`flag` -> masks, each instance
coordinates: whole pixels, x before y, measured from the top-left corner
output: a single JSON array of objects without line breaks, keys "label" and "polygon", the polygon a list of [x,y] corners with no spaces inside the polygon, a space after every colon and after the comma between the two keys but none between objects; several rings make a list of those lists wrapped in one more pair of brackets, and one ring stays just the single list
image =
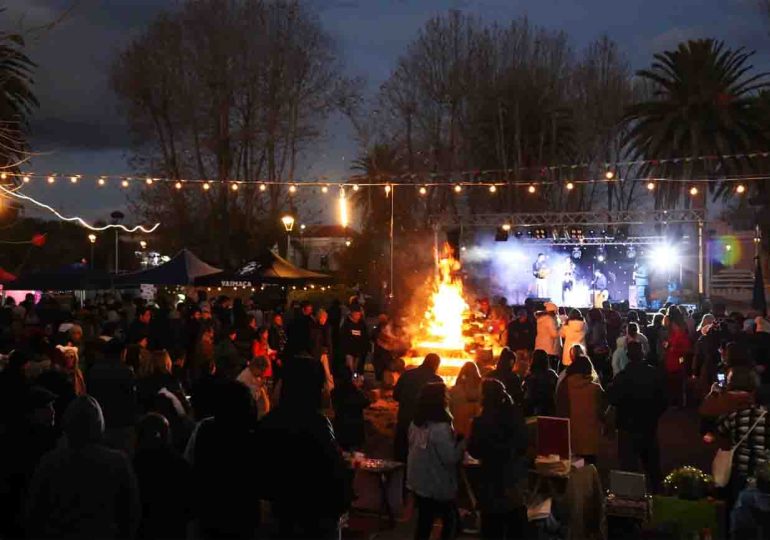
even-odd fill
[{"label": "flag", "polygon": [[755,256],[755,264],[754,283],[752,299],[752,308],[759,312],[762,316],[766,316],[767,306],[765,295],[763,274],[761,265],[760,256]]}]

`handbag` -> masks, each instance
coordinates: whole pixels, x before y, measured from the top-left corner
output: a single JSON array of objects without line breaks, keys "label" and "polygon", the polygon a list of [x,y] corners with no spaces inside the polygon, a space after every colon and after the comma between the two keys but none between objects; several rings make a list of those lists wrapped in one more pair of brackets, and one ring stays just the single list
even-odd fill
[{"label": "handbag", "polygon": [[763,411],[762,413],[753,425],[748,431],[731,449],[727,450],[718,449],[712,463],[712,475],[714,479],[714,484],[718,487],[723,487],[727,486],[730,480],[732,468],[732,463],[735,450],[744,442],[766,415],[768,411]]}]

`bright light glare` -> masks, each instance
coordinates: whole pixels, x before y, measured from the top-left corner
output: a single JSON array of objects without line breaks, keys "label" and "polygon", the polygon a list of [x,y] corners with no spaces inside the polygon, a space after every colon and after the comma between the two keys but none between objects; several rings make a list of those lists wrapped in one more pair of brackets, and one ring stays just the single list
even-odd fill
[{"label": "bright light glare", "polygon": [[343,228],[347,228],[349,223],[348,210],[347,201],[344,189],[340,189],[339,200],[339,214],[340,224]]},{"label": "bright light glare", "polygon": [[650,256],[650,262],[654,265],[653,268],[662,269],[664,270],[673,268],[679,263],[679,255],[676,247],[668,244],[661,244],[652,249]]}]

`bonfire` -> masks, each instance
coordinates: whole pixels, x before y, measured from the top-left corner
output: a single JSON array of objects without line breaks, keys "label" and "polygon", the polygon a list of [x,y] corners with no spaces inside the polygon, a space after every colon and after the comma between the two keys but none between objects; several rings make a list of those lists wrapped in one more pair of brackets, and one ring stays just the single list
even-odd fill
[{"label": "bonfire", "polygon": [[460,262],[454,258],[451,248],[447,244],[438,260],[437,269],[424,318],[412,340],[412,349],[405,361],[408,367],[419,365],[427,353],[436,352],[441,358],[440,375],[448,385],[453,385],[457,375],[465,362],[474,361],[474,339],[463,334],[465,325],[471,314],[463,293],[463,284],[460,275]]}]

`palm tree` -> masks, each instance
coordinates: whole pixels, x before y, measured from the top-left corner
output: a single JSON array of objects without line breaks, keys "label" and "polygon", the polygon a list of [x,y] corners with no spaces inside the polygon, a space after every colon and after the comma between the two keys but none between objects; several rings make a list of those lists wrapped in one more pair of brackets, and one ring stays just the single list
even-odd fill
[{"label": "palm tree", "polygon": [[27,147],[26,136],[30,114],[38,106],[38,102],[32,90],[33,80],[32,75],[35,65],[23,51],[24,39],[20,34],[0,32],[0,168],[15,169],[25,156]]},{"label": "palm tree", "polygon": [[[766,133],[756,109],[758,93],[768,86],[767,73],[753,73],[753,66],[747,62],[755,52],[741,48],[734,50],[725,47],[724,42],[705,39],[680,44],[676,50],[656,54],[651,68],[637,72],[640,82],[651,86],[652,99],[629,106],[624,120],[630,129],[623,142],[633,159],[691,158],[701,156],[716,156],[714,160],[683,160],[679,164],[643,167],[639,173],[662,176],[676,175],[683,179],[728,173],[740,166],[736,160],[724,160],[721,156],[761,149],[767,140]],[[656,191],[657,204],[677,204],[682,185],[670,184]]]}]

